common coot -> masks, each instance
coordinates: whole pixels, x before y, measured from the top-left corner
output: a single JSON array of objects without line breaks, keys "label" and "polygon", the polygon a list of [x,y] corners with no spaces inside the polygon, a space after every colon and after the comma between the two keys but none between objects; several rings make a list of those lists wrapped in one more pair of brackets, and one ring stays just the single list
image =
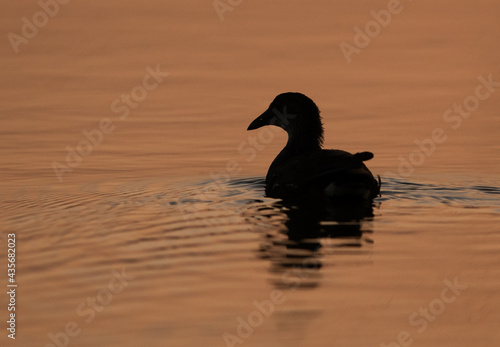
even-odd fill
[{"label": "common coot", "polygon": [[369,202],[380,193],[380,177],[377,181],[363,162],[373,158],[371,151],[353,154],[340,150],[330,150],[322,149],[323,141],[323,125],[319,110],[315,103],[302,93],[288,92],[279,95],[274,99],[267,110],[258,117],[249,125],[248,130],[253,130],[268,125],[273,125],[283,128],[288,134],[288,141],[285,147],[273,161],[266,176],[266,195],[270,197],[279,198],[286,200],[310,200],[304,198],[310,198],[335,202],[360,201]]}]

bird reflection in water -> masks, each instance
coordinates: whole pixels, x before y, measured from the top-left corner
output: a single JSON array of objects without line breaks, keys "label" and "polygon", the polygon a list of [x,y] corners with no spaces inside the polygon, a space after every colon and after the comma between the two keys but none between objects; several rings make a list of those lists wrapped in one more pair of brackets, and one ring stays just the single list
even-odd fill
[{"label": "bird reflection in water", "polygon": [[312,203],[297,205],[281,201],[273,204],[272,208],[260,209],[260,213],[266,214],[270,217],[280,215],[284,217],[284,222],[274,224],[265,235],[265,240],[261,245],[259,251],[260,258],[271,260],[272,283],[279,289],[301,289],[314,288],[320,285],[322,274],[320,270],[327,258],[329,263],[337,264],[335,257],[342,256],[338,258],[339,263],[362,263],[364,257],[370,250],[363,248],[374,243],[368,235],[372,233],[371,224],[374,215],[373,211],[374,205],[355,205],[351,204],[341,205]]}]

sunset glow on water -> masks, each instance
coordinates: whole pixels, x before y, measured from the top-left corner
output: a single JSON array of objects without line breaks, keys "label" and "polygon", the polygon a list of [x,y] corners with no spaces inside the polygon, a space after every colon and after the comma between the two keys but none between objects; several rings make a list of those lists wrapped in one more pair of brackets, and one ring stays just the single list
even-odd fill
[{"label": "sunset glow on water", "polygon": [[[43,0],[4,3],[2,14],[0,140],[1,272],[5,293],[16,287],[15,310],[7,310],[12,296],[2,295],[0,315],[7,322],[15,312],[14,330],[3,329],[0,346],[391,346],[496,346],[500,338],[499,258],[500,254],[500,74],[499,27],[500,3],[493,1],[344,1],[307,3],[300,1],[182,1],[112,2]],[[319,106],[325,130],[324,147],[375,154],[365,165],[382,181],[381,194],[368,211],[321,211],[298,208],[264,196],[264,180],[270,164],[287,142],[286,132],[277,127],[264,127],[248,132],[247,126],[268,107],[275,96],[286,91],[303,92]],[[15,282],[9,282],[8,273],[10,234],[15,234]]]}]

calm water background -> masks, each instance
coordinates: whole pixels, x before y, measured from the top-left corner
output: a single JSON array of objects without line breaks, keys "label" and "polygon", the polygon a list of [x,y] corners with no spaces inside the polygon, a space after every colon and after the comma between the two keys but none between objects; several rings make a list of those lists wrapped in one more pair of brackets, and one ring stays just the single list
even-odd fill
[{"label": "calm water background", "polygon": [[[500,195],[499,136],[500,88],[491,92],[470,115],[446,122],[442,114],[475,93],[481,76],[499,81],[500,3],[496,1],[402,1],[402,10],[348,63],[339,46],[344,41],[354,46],[355,27],[364,28],[373,18],[369,12],[388,8],[385,1],[316,1],[245,1],[224,13],[222,22],[211,1],[68,2],[15,54],[6,34],[21,34],[23,16],[31,19],[40,8],[36,1],[5,2],[2,7],[0,149],[1,167],[0,200],[1,250],[6,255],[6,233],[17,233],[17,335],[14,343],[3,329],[0,345],[50,346],[50,333],[66,344],[65,326],[73,321],[78,332],[68,339],[69,346],[225,346],[224,333],[240,338],[244,346],[378,346],[402,339],[413,346],[496,346],[500,340]],[[357,222],[323,221],[319,233],[297,246],[290,231],[312,227],[303,215],[263,196],[263,179],[269,165],[287,140],[283,131],[245,132],[249,123],[266,108],[276,93],[299,90],[314,99],[322,111],[326,134],[325,147],[376,153],[368,167],[383,178],[382,197],[376,200],[372,216]],[[66,165],[67,146],[74,148],[107,117],[113,128],[72,171],[57,177],[51,165],[55,162]],[[123,120],[111,108],[114,101],[143,83],[148,67],[168,73]],[[269,316],[258,316],[254,302],[266,301],[278,292],[283,296]],[[127,275],[121,291],[106,297],[109,282],[117,280],[114,270]],[[415,140],[428,142],[436,130],[442,141],[419,156]],[[447,280],[461,284],[453,302],[442,302]],[[250,316],[257,320],[252,332],[237,327]],[[7,295],[1,296],[0,316],[7,321]],[[87,300],[94,297],[107,304],[92,309]],[[5,256],[1,259],[2,283],[7,284]],[[401,166],[401,158],[415,161],[413,166]],[[424,308],[432,316],[422,319]]]}]

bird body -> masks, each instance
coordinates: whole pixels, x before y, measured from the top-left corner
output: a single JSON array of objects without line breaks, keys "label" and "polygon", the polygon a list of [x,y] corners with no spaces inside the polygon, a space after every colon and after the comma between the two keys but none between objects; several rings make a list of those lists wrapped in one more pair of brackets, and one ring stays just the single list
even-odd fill
[{"label": "bird body", "polygon": [[251,123],[247,130],[256,129],[266,125],[276,125],[287,131],[289,138],[285,147],[274,160],[270,167],[266,176],[266,196],[288,200],[310,200],[305,198],[325,199],[332,201],[370,201],[380,193],[380,183],[373,176],[363,162],[373,158],[373,154],[369,152],[362,152],[353,154],[340,150],[330,150],[322,149],[323,137],[323,128],[318,108],[312,100],[300,93],[284,93],[277,96],[266,111]]}]

